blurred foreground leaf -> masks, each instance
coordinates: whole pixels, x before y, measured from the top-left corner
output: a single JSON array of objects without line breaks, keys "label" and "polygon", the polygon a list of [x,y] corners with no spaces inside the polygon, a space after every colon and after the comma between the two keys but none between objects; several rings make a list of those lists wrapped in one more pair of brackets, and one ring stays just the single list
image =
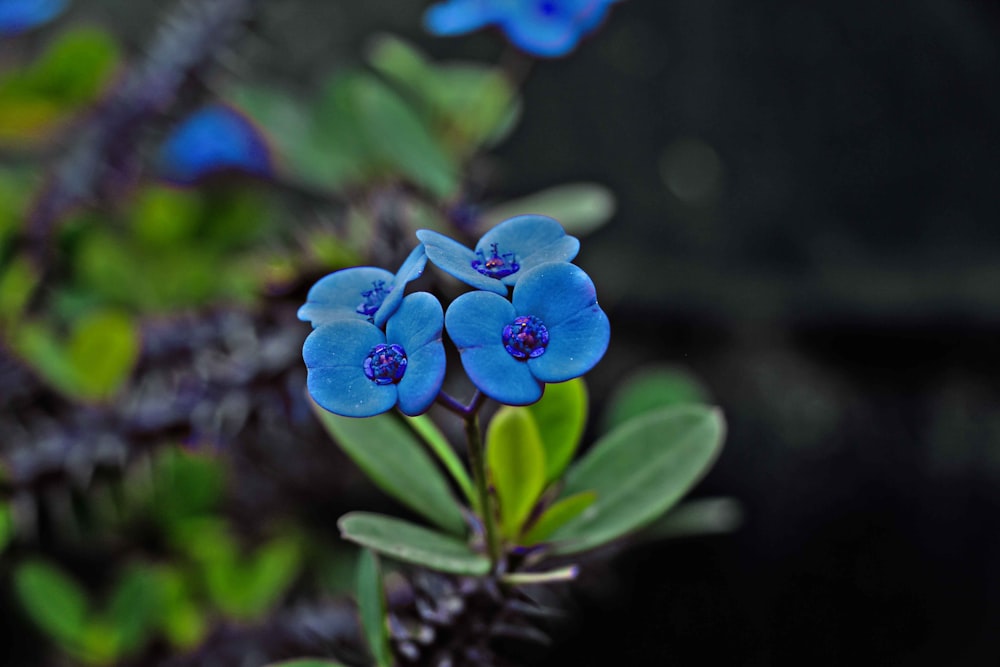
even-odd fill
[{"label": "blurred foreground leaf", "polygon": [[597,494],[596,502],[577,518],[567,523],[552,535],[556,553],[566,554],[579,552],[599,546],[649,524],[676,503],[709,469],[721,450],[725,428],[721,411],[704,406],[689,405],[662,409],[629,421],[598,441],[587,455],[570,469],[566,477],[565,496],[591,491]]},{"label": "blurred foreground leaf", "polygon": [[475,552],[464,542],[454,538],[399,519],[372,513],[354,512],[345,515],[337,521],[343,538],[402,561],[424,566],[430,569],[460,575],[481,576],[489,572],[490,562],[486,556]]}]

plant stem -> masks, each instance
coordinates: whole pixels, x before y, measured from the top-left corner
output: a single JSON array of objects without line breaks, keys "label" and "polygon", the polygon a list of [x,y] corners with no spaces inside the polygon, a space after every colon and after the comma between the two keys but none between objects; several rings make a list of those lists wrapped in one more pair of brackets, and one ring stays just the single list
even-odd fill
[{"label": "plant stem", "polygon": [[494,507],[488,485],[484,448],[479,426],[477,410],[465,417],[465,429],[471,466],[475,485],[477,489],[484,527],[488,552],[494,572],[498,568],[501,556],[501,547],[498,535]]}]

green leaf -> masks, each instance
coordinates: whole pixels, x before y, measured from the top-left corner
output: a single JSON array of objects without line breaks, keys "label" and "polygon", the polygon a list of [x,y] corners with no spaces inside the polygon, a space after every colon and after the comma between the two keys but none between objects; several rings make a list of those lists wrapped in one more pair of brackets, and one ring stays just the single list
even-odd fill
[{"label": "green leaf", "polygon": [[355,93],[358,115],[362,120],[365,136],[372,146],[404,175],[439,198],[445,198],[453,194],[458,188],[459,178],[457,167],[439,146],[418,114],[397,94],[376,79],[367,77],[357,80]]},{"label": "green leaf", "polygon": [[142,647],[146,642],[155,626],[159,623],[163,601],[160,579],[154,571],[142,566],[135,565],[127,569],[122,575],[112,594],[107,611],[107,621],[113,629],[117,638],[116,646],[124,653],[130,653]]},{"label": "green leaf", "polygon": [[177,448],[164,448],[155,458],[153,466],[153,489],[155,496],[153,507],[154,514],[168,530],[176,523],[185,519],[210,514],[219,503],[225,488],[224,472],[220,460],[199,452],[190,452]]},{"label": "green leaf", "polygon": [[537,402],[527,407],[532,415],[537,426],[544,450],[546,469],[546,481],[550,482],[560,477],[577,450],[585,429],[588,413],[588,396],[585,382],[581,377],[566,382],[546,385],[542,398]]},{"label": "green leaf", "polygon": [[[315,104],[299,101],[283,91],[263,86],[237,86],[227,92],[226,97],[266,132],[270,144],[278,156],[281,168],[286,169],[292,178],[306,185],[324,189],[336,188],[356,179],[360,173],[358,166],[364,162],[357,151],[360,132],[350,115],[351,109],[334,106],[325,100],[328,95]],[[310,113],[310,107],[315,107],[315,113]]]},{"label": "green leaf", "polygon": [[546,510],[518,542],[523,545],[530,546],[545,541],[560,527],[579,516],[596,501],[597,497],[594,492],[583,492],[559,500]]},{"label": "green leaf", "polygon": [[108,310],[90,313],[77,323],[68,342],[68,356],[76,375],[76,390],[83,398],[104,399],[110,398],[127,380],[137,359],[139,351],[139,334],[133,321],[124,314]]},{"label": "green leaf", "polygon": [[428,63],[426,57],[412,45],[397,37],[389,34],[381,34],[375,36],[370,42],[367,55],[368,60],[374,69],[395,82],[419,93],[432,84],[435,75],[433,67]]},{"label": "green leaf", "polygon": [[159,249],[180,246],[191,242],[202,221],[202,199],[196,191],[164,187],[150,187],[141,191],[130,219],[134,226],[134,232],[138,241],[155,251]]},{"label": "green leaf", "polygon": [[231,548],[225,547],[216,553],[207,553],[206,569],[207,583],[213,598],[226,613],[237,618],[248,619],[258,618],[275,606],[299,572],[301,563],[301,552],[296,540],[287,537],[273,539],[246,558],[238,558]]},{"label": "green leaf", "polygon": [[641,538],[652,540],[728,533],[737,529],[741,523],[743,513],[740,503],[732,498],[706,498],[693,500],[680,504],[642,530]]},{"label": "green leaf", "polygon": [[664,366],[657,368],[652,368],[632,376],[619,386],[610,400],[604,416],[606,430],[622,424],[638,416],[660,408],[695,403],[705,404],[711,399],[706,387],[693,375],[680,367]]},{"label": "green leaf", "polygon": [[392,658],[389,643],[389,636],[386,621],[386,602],[383,587],[381,571],[377,556],[370,549],[363,549],[358,561],[357,584],[357,595],[360,619],[366,640],[378,667],[392,667]]},{"label": "green leaf", "polygon": [[481,576],[490,571],[490,560],[484,555],[473,551],[465,542],[402,520],[372,513],[352,512],[340,518],[338,524],[343,538],[391,557],[439,571],[460,575]]},{"label": "green leaf", "polygon": [[180,571],[170,566],[163,566],[158,569],[157,574],[162,595],[163,606],[160,621],[163,633],[174,648],[189,649],[201,643],[205,636],[209,627],[205,611],[191,590],[192,586]]},{"label": "green leaf", "polygon": [[7,503],[0,502],[0,556],[15,535],[15,528],[12,511]]},{"label": "green leaf", "polygon": [[541,214],[555,218],[561,223],[568,233],[579,235],[587,234],[603,226],[613,217],[616,209],[616,201],[613,193],[605,186],[594,183],[572,183],[553,187],[519,199],[508,201],[487,210],[482,216],[481,225],[484,230],[491,227],[508,218],[525,213]]},{"label": "green leaf", "polygon": [[110,81],[119,58],[118,47],[107,32],[93,28],[81,28],[65,32],[51,43],[47,52],[35,63],[29,67],[0,75],[0,144],[30,145],[37,142],[50,140],[55,134],[53,126],[66,120],[81,107],[93,101]]},{"label": "green leaf", "polygon": [[373,42],[367,58],[374,68],[411,96],[417,98],[437,131],[437,135],[458,158],[465,158],[480,146],[494,142],[512,127],[517,115],[516,91],[500,68],[468,63],[433,64],[413,46],[391,35],[381,35]]},{"label": "green leaf", "polygon": [[556,553],[565,554],[579,552],[601,545],[647,525],[675,504],[709,469],[720,452],[724,435],[724,420],[720,411],[706,406],[688,405],[663,409],[643,415],[619,427],[599,441],[589,453],[568,472],[564,494],[569,495],[589,491],[597,493],[597,501],[575,520],[570,521],[552,535]]},{"label": "green leaf", "polygon": [[435,104],[446,113],[446,138],[450,138],[452,146],[459,156],[466,156],[482,146],[490,146],[498,142],[512,130],[520,116],[520,108],[515,89],[501,69],[477,64],[460,63],[437,67],[437,80],[433,92]]},{"label": "green leaf", "polygon": [[39,560],[31,560],[18,565],[14,577],[15,589],[21,604],[31,619],[65,649],[72,650],[80,645],[86,630],[88,601],[85,594],[78,584],[53,566]]},{"label": "green leaf", "polygon": [[486,454],[488,471],[499,500],[502,532],[505,536],[513,538],[517,536],[546,484],[546,465],[545,454],[534,418],[527,408],[504,406],[494,415],[487,429],[486,438]]},{"label": "green leaf", "polygon": [[457,454],[445,436],[431,419],[426,414],[413,417],[406,416],[405,419],[419,436],[420,435],[444,466],[461,489],[471,505],[475,506],[477,502],[476,492],[465,468]]},{"label": "green leaf", "polygon": [[0,274],[0,329],[17,324],[39,281],[38,271],[26,257],[16,257]]},{"label": "green leaf", "polygon": [[466,527],[460,506],[453,496],[444,477],[411,431],[394,415],[387,413],[373,417],[360,419],[339,416],[328,412],[314,404],[315,411],[326,429],[348,455],[377,486],[394,498],[442,528],[457,535],[465,535]]}]

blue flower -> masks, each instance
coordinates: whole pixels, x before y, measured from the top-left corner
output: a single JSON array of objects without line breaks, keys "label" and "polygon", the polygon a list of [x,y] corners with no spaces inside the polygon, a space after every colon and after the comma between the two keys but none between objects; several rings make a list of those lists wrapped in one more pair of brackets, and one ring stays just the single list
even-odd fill
[{"label": "blue flower", "polygon": [[541,398],[544,383],[562,382],[583,375],[601,359],[609,344],[610,328],[607,316],[598,305],[594,285],[584,271],[572,264],[556,262],[539,265],[525,273],[514,289],[511,302],[493,293],[481,291],[469,292],[457,298],[448,309],[445,320],[447,332],[460,351],[463,366],[472,382],[485,394],[504,404],[525,406]]},{"label": "blue flower", "polygon": [[570,53],[581,38],[596,28],[605,17],[608,7],[618,0],[448,0],[430,7],[424,15],[425,25],[430,32],[439,35],[454,35],[467,33],[491,25],[497,25],[515,46],[536,56],[557,57]]},{"label": "blue flower", "polygon": [[44,24],[52,20],[64,11],[68,4],[68,0],[0,0],[0,36],[13,36]]},{"label": "blue flower", "polygon": [[311,322],[314,328],[341,319],[361,319],[382,327],[400,305],[406,284],[420,276],[425,268],[427,258],[422,244],[413,249],[396,274],[377,267],[355,267],[341,270],[325,276],[315,283],[307,295],[307,301],[298,311],[299,320]]},{"label": "blue flower", "polygon": [[193,184],[207,175],[228,171],[240,171],[260,176],[269,176],[272,172],[272,163],[270,151],[264,138],[256,127],[245,117],[230,107],[216,104],[207,106],[187,116],[171,133],[160,148],[158,160],[161,175],[168,180],[183,185]]},{"label": "blue flower", "polygon": [[569,262],[576,256],[579,249],[579,240],[567,234],[557,220],[541,215],[521,215],[502,222],[483,235],[474,251],[439,233],[429,230],[417,230],[416,235],[425,246],[428,259],[444,271],[475,288],[507,296],[507,286],[515,285],[526,271],[541,264],[551,262]]},{"label": "blue flower", "polygon": [[359,319],[341,319],[318,327],[307,337],[303,347],[303,358],[308,369],[307,382],[308,391],[318,405],[331,412],[348,417],[368,417],[384,412],[397,405],[403,413],[412,416],[424,413],[438,396],[445,374],[446,359],[442,340],[443,310],[436,298],[424,291],[404,297],[398,310],[388,321],[384,332],[373,324]]}]

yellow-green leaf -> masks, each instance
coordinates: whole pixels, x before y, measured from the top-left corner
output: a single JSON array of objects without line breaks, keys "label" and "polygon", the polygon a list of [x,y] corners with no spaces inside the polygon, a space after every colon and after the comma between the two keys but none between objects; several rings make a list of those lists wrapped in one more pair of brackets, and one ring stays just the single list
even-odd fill
[{"label": "yellow-green leaf", "polygon": [[546,467],[545,454],[534,418],[527,408],[505,406],[498,411],[489,424],[486,435],[486,454],[488,471],[499,500],[502,532],[507,537],[514,538],[520,533],[521,527],[531,512],[546,483]]}]

